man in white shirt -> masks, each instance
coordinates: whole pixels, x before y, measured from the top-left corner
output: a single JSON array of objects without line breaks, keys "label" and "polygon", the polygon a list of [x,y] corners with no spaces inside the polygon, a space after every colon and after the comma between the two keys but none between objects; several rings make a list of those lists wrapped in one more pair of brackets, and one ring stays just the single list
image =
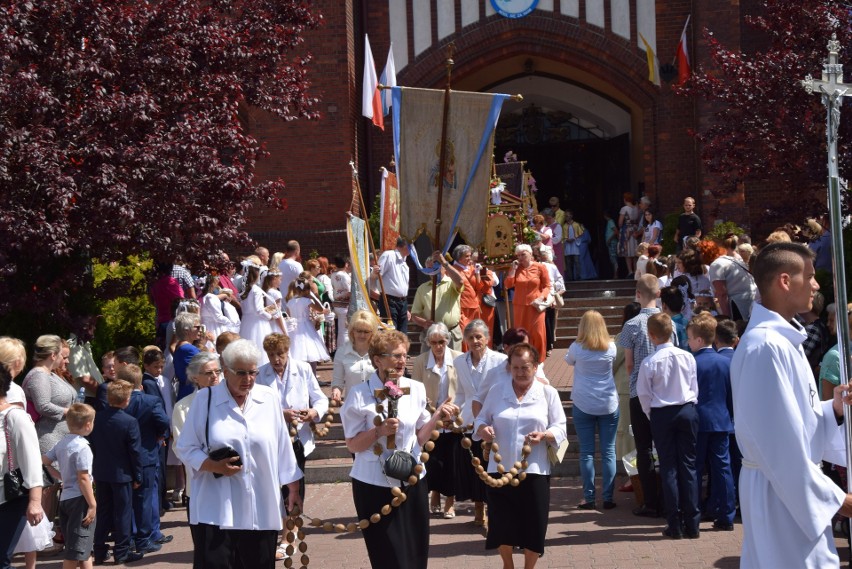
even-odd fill
[{"label": "man in white shirt", "polygon": [[384,251],[379,258],[378,263],[374,265],[370,280],[375,281],[381,277],[382,287],[387,298],[390,315],[386,313],[384,302],[379,301],[379,313],[384,318],[389,318],[393,321],[395,328],[403,333],[407,333],[407,327],[410,317],[407,300],[409,289],[409,268],[406,261],[409,253],[409,246],[405,238],[399,237],[396,243],[396,249]]},{"label": "man in white shirt", "polygon": [[852,513],[852,498],[823,474],[820,464],[827,452],[842,447],[843,402],[849,402],[852,397],[843,394],[850,385],[837,386],[832,401],[820,401],[802,345],[807,335],[793,317],[811,308],[813,294],[819,287],[814,277],[813,253],[805,246],[795,243],[775,243],[763,248],[753,263],[752,270],[762,301],[753,305],[751,320],[735,351],[731,367],[731,374],[736,438],[744,459],[739,488],[744,531],[741,567],[791,567],[806,568],[839,567],[830,520],[837,513],[849,517]]},{"label": "man in white shirt", "polygon": [[695,466],[699,419],[696,406],[698,391],[696,362],[690,353],[674,346],[671,341],[674,326],[668,314],[659,313],[649,316],[647,323],[648,335],[655,347],[655,352],[644,360],[641,365],[636,386],[637,395],[643,411],[650,419],[651,429],[660,464],[660,475],[668,527],[663,531],[663,535],[672,539],[680,539],[684,536],[691,539],[699,538],[700,517],[697,476]]},{"label": "man in white shirt", "polygon": [[279,289],[282,295],[282,310],[286,310],[286,300],[289,290],[290,285],[304,270],[298,259],[300,255],[300,245],[295,239],[287,242],[284,259],[280,262],[278,268],[281,273],[281,282]]},{"label": "man in white shirt", "polygon": [[349,258],[341,255],[334,258],[334,264],[337,269],[331,276],[333,297],[332,307],[337,319],[337,346],[341,348],[348,338],[348,308],[350,300],[351,290],[351,264]]}]

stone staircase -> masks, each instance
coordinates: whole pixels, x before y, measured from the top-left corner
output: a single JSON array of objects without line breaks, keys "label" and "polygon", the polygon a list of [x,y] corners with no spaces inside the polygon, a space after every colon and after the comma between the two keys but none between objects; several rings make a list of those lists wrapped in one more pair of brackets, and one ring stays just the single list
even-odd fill
[{"label": "stone staircase", "polygon": [[[620,331],[623,306],[634,299],[635,281],[620,281],[583,281],[567,284],[564,307],[557,310],[556,348],[553,353],[554,366],[558,366],[565,350],[576,337],[578,322],[587,309],[595,309],[602,313],[606,320],[611,334]],[[348,481],[352,462],[351,456],[345,445],[342,426],[339,420],[339,415],[335,413],[331,428],[325,437],[316,439],[316,448],[306,461],[306,483],[322,483]],[[562,387],[565,382],[559,381],[560,395],[567,419],[567,428],[569,447],[563,462],[554,468],[554,476],[579,476],[578,441],[572,418],[573,413],[570,386]],[[318,369],[320,384],[326,394],[330,393],[331,363],[320,365]],[[420,330],[412,326],[408,332],[414,342]],[[412,343],[412,354],[418,354],[420,349]],[[598,461],[595,472],[600,473],[601,469]],[[546,367],[551,365],[549,358]]]}]

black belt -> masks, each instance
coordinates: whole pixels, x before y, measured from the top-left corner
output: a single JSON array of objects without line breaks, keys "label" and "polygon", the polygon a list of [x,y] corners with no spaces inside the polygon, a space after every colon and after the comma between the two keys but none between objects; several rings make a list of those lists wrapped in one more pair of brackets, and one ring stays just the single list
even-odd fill
[{"label": "black belt", "polygon": [[406,297],[399,297],[391,295],[386,295],[386,297],[390,300],[392,300],[400,302],[404,302],[407,300]]}]

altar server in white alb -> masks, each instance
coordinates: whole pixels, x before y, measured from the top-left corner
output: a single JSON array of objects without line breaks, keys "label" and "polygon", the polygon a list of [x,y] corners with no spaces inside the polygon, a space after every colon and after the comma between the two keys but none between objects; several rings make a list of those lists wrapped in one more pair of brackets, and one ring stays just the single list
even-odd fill
[{"label": "altar server in white alb", "polygon": [[838,436],[843,419],[841,403],[852,401],[852,397],[842,394],[850,385],[837,386],[832,401],[820,401],[812,372],[801,345],[807,335],[794,318],[795,314],[810,311],[814,292],[819,288],[814,277],[813,254],[804,244],[776,243],[764,248],[751,267],[763,303],[754,305],[749,325],[732,358],[731,373],[736,437],[743,456],[739,488],[744,530],[741,564],[743,568],[766,567],[826,568],[840,566],[830,525],[833,514],[852,515],[852,498],[821,472],[820,463]]}]

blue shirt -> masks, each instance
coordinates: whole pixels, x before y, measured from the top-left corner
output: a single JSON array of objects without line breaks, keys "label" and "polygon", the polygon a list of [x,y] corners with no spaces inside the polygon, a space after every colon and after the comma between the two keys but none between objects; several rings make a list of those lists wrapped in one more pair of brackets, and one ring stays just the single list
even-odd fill
[{"label": "blue shirt", "polygon": [[88,473],[90,484],[92,480],[92,471],[93,455],[88,442],[84,437],[76,434],[67,434],[45,455],[53,462],[58,462],[62,480],[62,486],[61,501],[65,501],[82,495],[77,478],[79,472],[84,471]]},{"label": "blue shirt", "polygon": [[611,342],[606,350],[592,350],[585,348],[580,342],[573,342],[569,348],[565,358],[566,363],[574,366],[574,382],[571,396],[575,406],[585,413],[591,415],[607,415],[613,413],[618,407],[618,396],[615,384],[612,368],[616,353],[616,345]]},{"label": "blue shirt", "polygon": [[633,351],[633,368],[629,378],[630,398],[637,397],[636,384],[642,361],[655,351],[647,332],[647,321],[650,316],[661,311],[656,308],[643,308],[638,315],[626,322],[618,338],[619,346]]}]

